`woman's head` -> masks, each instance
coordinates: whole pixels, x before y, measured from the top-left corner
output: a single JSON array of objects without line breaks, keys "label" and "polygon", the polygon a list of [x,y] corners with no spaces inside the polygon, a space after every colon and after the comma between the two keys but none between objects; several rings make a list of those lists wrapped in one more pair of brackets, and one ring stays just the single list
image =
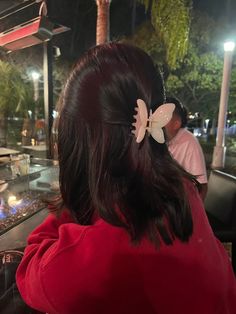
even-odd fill
[{"label": "woman's head", "polygon": [[[160,74],[156,69],[150,57],[143,51],[135,47],[117,43],[113,43],[95,47],[89,50],[80,60],[74,69],[67,83],[64,94],[64,101],[63,112],[73,117],[77,127],[76,116],[84,123],[89,126],[95,126],[106,123],[110,124],[131,125],[133,120],[134,109],[138,98],[143,99],[149,107],[148,109],[154,109],[164,102],[164,89],[162,79]],[[70,107],[66,106],[66,102],[70,102]]]},{"label": "woman's head", "polygon": [[[165,215],[162,204],[168,193],[164,176],[178,169],[172,162],[165,145],[159,144],[147,135],[141,143],[137,145],[132,129],[137,99],[144,100],[149,110],[154,111],[157,107],[165,102],[163,82],[160,74],[156,69],[150,57],[143,51],[135,47],[117,43],[111,43],[92,48],[79,60],[67,82],[62,99],[58,131],[58,147],[60,170],[60,181],[62,196],[65,204],[74,214],[79,222],[84,224],[89,223],[94,212],[110,223],[125,227],[133,239],[137,240],[146,232],[151,220],[157,220],[160,224]],[[180,174],[176,173],[176,180],[179,180]],[[177,196],[172,195],[172,204]],[[157,196],[152,195],[157,192]]]}]

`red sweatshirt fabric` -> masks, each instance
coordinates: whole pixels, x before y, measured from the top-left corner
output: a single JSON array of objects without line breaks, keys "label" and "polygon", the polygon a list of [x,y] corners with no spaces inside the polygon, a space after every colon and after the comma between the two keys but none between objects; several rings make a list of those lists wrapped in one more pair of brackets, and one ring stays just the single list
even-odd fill
[{"label": "red sweatshirt fabric", "polygon": [[194,224],[194,232],[188,243],[182,243],[176,239],[171,247],[162,243],[158,250],[145,238],[138,247],[131,244],[128,234],[121,228],[115,227],[99,219],[93,225],[83,226],[73,223],[69,215],[64,213],[59,220],[51,213],[46,219],[29,237],[24,257],[17,271],[17,284],[23,298],[31,307],[50,314],[155,314],[236,314],[236,282],[229,259],[223,247],[214,236],[208,222],[200,198],[192,185],[187,186],[191,206]]}]

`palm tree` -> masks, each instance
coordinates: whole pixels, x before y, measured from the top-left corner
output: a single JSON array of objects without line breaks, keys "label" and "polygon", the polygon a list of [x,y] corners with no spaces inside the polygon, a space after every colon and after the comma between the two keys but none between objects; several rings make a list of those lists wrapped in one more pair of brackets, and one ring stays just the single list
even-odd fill
[{"label": "palm tree", "polygon": [[[158,39],[159,45],[163,45],[165,52],[167,65],[171,68],[176,68],[177,62],[183,59],[187,52],[188,46],[188,40],[190,27],[192,0],[138,0],[138,2],[144,5],[146,10],[147,18],[151,20],[151,23],[154,30],[155,35]],[[150,39],[151,35],[146,34],[147,39],[143,47],[145,50],[145,45],[150,45]]]},{"label": "palm tree", "polygon": [[97,18],[96,37],[96,42],[97,44],[101,44],[106,42],[109,41],[109,31],[110,33],[109,26],[109,20],[110,6],[111,0],[96,0],[97,8]]}]

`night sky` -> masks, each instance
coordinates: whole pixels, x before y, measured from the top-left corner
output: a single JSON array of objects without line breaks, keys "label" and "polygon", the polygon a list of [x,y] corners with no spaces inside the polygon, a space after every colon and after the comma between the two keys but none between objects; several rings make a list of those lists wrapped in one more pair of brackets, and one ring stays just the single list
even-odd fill
[{"label": "night sky", "polygon": [[[193,4],[194,8],[197,8],[208,13],[209,15],[217,18],[221,16],[228,15],[229,15],[230,20],[234,15],[235,17],[236,9],[236,1],[234,0],[193,0]],[[24,0],[0,0],[0,12],[16,4],[24,2]],[[56,0],[56,2],[61,3],[63,2],[68,4],[66,5],[70,7],[70,3],[73,3],[77,1],[71,0]],[[117,6],[118,3],[123,1],[121,0],[112,0],[111,8],[113,6]],[[89,2],[89,0],[79,0],[78,2],[82,3]],[[132,1],[126,0],[127,4],[128,3]],[[54,0],[50,0],[50,1],[54,1],[55,2]]]},{"label": "night sky", "polygon": [[[64,50],[63,54],[67,55],[67,57],[79,54],[89,47],[95,44],[96,28],[96,16],[97,12],[95,0],[48,0],[49,8],[51,3],[50,18],[58,22],[71,28],[71,31],[63,35],[56,36],[55,41],[60,47],[60,40],[61,42],[61,49]],[[130,35],[131,31],[131,0],[112,0],[110,11],[111,19],[110,24],[111,39],[118,39],[125,35]],[[216,19],[223,19],[229,22],[234,22],[236,13],[236,0],[193,0],[193,7],[207,13],[210,16]],[[20,19],[20,13],[18,13],[13,17],[8,18],[3,23],[0,19],[0,32],[6,29],[5,23],[12,23],[7,29],[22,23],[15,20]],[[24,0],[0,0],[0,15],[3,10],[20,3],[24,2]],[[143,9],[137,6],[136,17],[136,27],[145,19],[145,14]]]},{"label": "night sky", "polygon": [[235,16],[236,12],[236,1],[234,0],[193,0],[194,9],[195,8],[207,12],[211,17],[218,18],[227,17],[229,21],[232,21]]}]

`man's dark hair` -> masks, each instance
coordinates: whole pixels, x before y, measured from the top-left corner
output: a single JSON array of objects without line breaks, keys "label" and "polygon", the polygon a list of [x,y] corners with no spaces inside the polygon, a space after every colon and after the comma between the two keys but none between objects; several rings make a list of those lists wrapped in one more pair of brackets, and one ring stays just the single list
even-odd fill
[{"label": "man's dark hair", "polygon": [[187,124],[188,120],[188,111],[186,107],[176,98],[172,97],[167,97],[166,100],[167,103],[174,103],[175,105],[175,107],[174,114],[178,115],[181,119],[181,128],[185,128]]},{"label": "man's dark hair", "polygon": [[148,111],[153,111],[164,102],[164,90],[161,75],[156,70],[151,58],[141,49],[128,45],[116,43],[111,43],[92,48],[79,60],[67,82],[60,106],[58,130],[58,154],[60,170],[60,185],[62,197],[65,206],[72,212],[78,223],[83,224],[90,224],[94,215],[100,217],[111,224],[125,228],[130,235],[133,242],[137,243],[146,235],[157,245],[161,240],[170,245],[176,237],[183,241],[187,241],[192,233],[192,218],[183,182],[185,178],[192,181],[191,176],[182,169],[171,157],[165,144],[159,144],[150,136],[146,134],[144,139],[139,145],[131,131],[138,99],[144,100]]}]

